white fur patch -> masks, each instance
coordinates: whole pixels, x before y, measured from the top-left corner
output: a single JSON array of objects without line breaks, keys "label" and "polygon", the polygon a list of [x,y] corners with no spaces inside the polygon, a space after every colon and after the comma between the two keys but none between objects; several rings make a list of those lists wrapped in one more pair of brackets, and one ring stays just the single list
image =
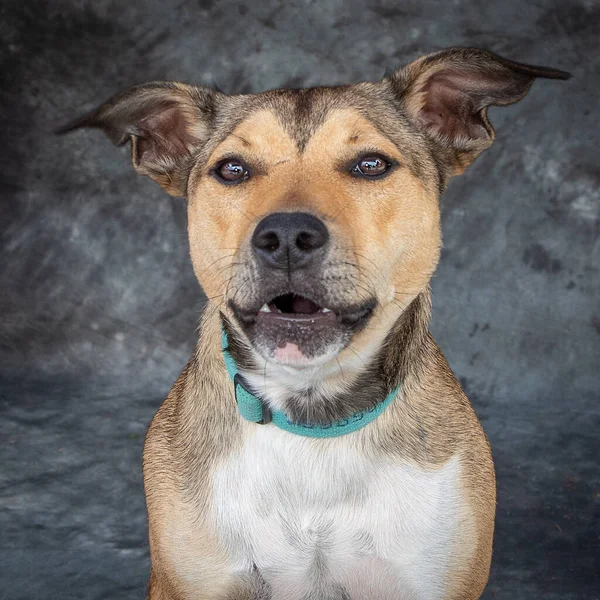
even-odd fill
[{"label": "white fur patch", "polygon": [[292,395],[301,395],[309,390],[315,395],[319,395],[324,398],[330,398],[338,394],[346,392],[363,372],[381,346],[387,330],[378,331],[372,326],[369,342],[359,351],[347,352],[343,359],[338,357],[343,348],[333,347],[325,354],[311,364],[302,367],[283,364],[264,359],[255,351],[251,349],[254,360],[258,367],[252,372],[241,370],[240,373],[260,397],[265,400],[272,409],[285,410],[284,399]]},{"label": "white fur patch", "polygon": [[454,458],[437,471],[427,471],[411,465],[371,458],[354,448],[348,436],[326,440],[307,439],[267,425],[252,427],[240,452],[229,457],[215,473],[213,503],[218,533],[230,556],[234,571],[249,572],[255,564],[272,589],[274,600],[304,600],[308,598],[340,598],[386,600],[436,600],[444,597],[449,563],[461,516],[458,484],[460,467],[458,459]]}]

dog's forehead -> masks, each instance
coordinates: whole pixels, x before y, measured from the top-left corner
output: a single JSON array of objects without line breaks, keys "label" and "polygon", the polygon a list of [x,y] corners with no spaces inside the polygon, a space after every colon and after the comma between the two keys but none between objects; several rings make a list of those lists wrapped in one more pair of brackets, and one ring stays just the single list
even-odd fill
[{"label": "dog's forehead", "polygon": [[331,146],[335,138],[338,146],[362,144],[385,151],[385,146],[392,151],[398,151],[411,161],[420,161],[425,153],[406,118],[375,84],[359,84],[354,86],[332,87],[320,87],[296,90],[277,90],[251,96],[237,96],[229,105],[221,121],[222,126],[215,134],[210,154],[214,153],[215,149],[234,152],[236,148],[252,146],[284,150],[288,153],[301,154],[326,145]]},{"label": "dog's forehead", "polygon": [[322,126],[331,110],[341,103],[342,92],[320,88],[311,88],[299,90],[283,90],[257,97],[256,109],[269,110],[277,119],[280,125],[294,142],[299,152],[303,152],[314,133]]},{"label": "dog's forehead", "polygon": [[363,98],[352,85],[342,87],[321,87],[293,90],[277,90],[257,95],[249,103],[250,113],[268,111],[272,113],[279,123],[280,127],[290,136],[300,153],[304,152],[310,140],[323,125],[333,113],[342,109],[363,112],[366,103]]},{"label": "dog's forehead", "polygon": [[352,86],[311,88],[299,90],[277,90],[255,95],[229,97],[219,116],[219,123],[201,156],[199,165],[211,162],[224,156],[258,150],[267,162],[303,157],[314,161],[349,159],[352,149],[386,153],[408,167],[411,173],[420,179],[437,194],[442,190],[444,175],[425,137],[419,132],[389,95],[376,84],[363,83]]},{"label": "dog's forehead", "polygon": [[248,151],[261,156],[269,161],[304,157],[307,161],[327,155],[335,159],[355,148],[375,149],[390,154],[398,155],[398,148],[367,119],[357,111],[350,108],[339,108],[328,111],[318,126],[313,124],[307,124],[302,131],[298,131],[300,125],[283,121],[281,114],[267,108],[263,108],[253,112],[242,121],[213,149],[212,156],[223,155],[234,155],[238,152],[244,154]]}]

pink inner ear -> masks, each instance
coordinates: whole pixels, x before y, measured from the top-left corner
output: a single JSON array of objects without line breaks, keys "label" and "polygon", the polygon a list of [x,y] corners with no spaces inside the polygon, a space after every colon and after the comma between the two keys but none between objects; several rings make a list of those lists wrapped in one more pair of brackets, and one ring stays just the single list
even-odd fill
[{"label": "pink inner ear", "polygon": [[482,81],[475,81],[467,74],[454,71],[443,71],[434,74],[429,78],[421,90],[425,95],[425,102],[418,116],[419,120],[430,132],[451,140],[463,138],[476,139],[489,137],[489,134],[480,115],[482,97],[486,95],[486,87]]},{"label": "pink inner ear", "polygon": [[189,133],[190,126],[179,106],[172,106],[168,108],[160,108],[142,120],[135,129],[139,132],[136,149],[136,159],[138,165],[147,166],[164,163],[170,160],[177,160],[189,154],[191,149],[199,140]]}]

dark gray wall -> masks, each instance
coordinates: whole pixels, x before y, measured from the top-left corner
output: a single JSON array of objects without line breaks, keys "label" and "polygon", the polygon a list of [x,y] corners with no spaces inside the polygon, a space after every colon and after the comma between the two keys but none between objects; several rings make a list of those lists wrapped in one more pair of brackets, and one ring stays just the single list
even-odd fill
[{"label": "dark gray wall", "polygon": [[573,71],[570,82],[539,81],[520,105],[490,111],[499,136],[495,145],[462,178],[454,180],[443,201],[445,251],[434,281],[434,333],[463,384],[491,440],[499,477],[496,547],[492,577],[484,598],[565,600],[600,597],[598,571],[600,304],[599,299],[600,229],[598,91],[600,83],[600,2],[596,0],[488,0],[435,0],[388,2],[365,0],[226,2],[4,0],[0,7],[2,253],[0,275],[0,597],[10,599],[143,598],[148,566],[140,461],[144,429],[191,351],[203,298],[188,261],[184,202],[171,199],[149,180],[136,177],[124,149],[115,149],[100,133],[82,132],[61,139],[50,130],[133,83],[159,79],[215,84],[228,92],[254,92],[274,87],[341,83],[380,78],[386,69],[448,45],[476,45],[519,60]]}]

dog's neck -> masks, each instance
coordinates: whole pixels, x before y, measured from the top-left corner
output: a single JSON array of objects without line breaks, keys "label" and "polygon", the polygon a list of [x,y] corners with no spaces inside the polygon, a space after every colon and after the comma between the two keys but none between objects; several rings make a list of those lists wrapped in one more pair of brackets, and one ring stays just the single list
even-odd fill
[{"label": "dog's neck", "polygon": [[224,325],[229,337],[229,351],[249,388],[271,408],[285,412],[294,422],[321,424],[345,418],[354,413],[371,409],[379,403],[411,374],[418,375],[421,369],[422,347],[427,336],[430,314],[430,292],[427,288],[411,302],[387,333],[383,342],[361,356],[357,355],[344,362],[322,367],[297,369],[275,365],[257,357],[240,338],[224,318]]}]

